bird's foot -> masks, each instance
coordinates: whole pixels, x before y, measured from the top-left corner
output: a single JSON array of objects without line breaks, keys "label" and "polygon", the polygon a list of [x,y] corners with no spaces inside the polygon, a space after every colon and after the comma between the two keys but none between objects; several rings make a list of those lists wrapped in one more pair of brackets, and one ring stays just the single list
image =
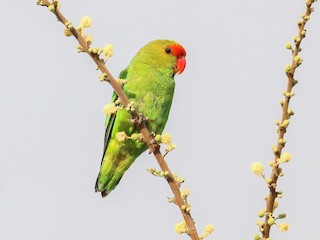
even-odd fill
[{"label": "bird's foot", "polygon": [[140,125],[144,122],[148,120],[148,118],[141,113],[138,114],[131,120],[133,124],[138,125]]}]

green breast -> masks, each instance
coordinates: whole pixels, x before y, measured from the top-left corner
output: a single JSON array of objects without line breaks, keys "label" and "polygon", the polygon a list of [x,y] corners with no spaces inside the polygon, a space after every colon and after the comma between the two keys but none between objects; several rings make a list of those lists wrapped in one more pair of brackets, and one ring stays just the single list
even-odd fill
[{"label": "green breast", "polygon": [[161,134],[164,128],[168,118],[173,98],[175,83],[173,77],[165,74],[162,72],[153,70],[150,66],[141,64],[139,67],[133,67],[128,69],[128,73],[127,78],[128,82],[124,86],[124,90],[128,97],[133,100],[138,111],[143,113],[144,115],[148,117],[147,126],[150,132],[153,132],[157,134]]}]

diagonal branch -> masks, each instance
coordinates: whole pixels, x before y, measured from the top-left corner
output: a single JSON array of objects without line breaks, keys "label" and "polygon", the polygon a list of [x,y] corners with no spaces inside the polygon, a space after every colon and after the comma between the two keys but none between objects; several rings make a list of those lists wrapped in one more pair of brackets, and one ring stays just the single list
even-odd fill
[{"label": "diagonal branch", "polygon": [[[141,123],[136,125],[139,129],[143,137],[145,143],[150,146],[150,150],[154,155],[162,171],[169,173],[166,179],[174,195],[175,201],[178,206],[185,221],[188,230],[188,234],[192,240],[200,240],[192,217],[191,216],[190,212],[185,211],[182,207],[185,204],[180,192],[180,184],[176,181],[165,160],[163,156],[160,151],[160,146],[154,143],[146,126],[144,121]],[[124,106],[128,106],[130,101],[122,89],[122,87],[112,75],[106,67],[104,63],[101,62],[98,55],[90,52],[85,39],[84,39],[79,31],[75,27],[70,27],[69,29],[74,37],[77,39],[83,51],[87,53],[105,76],[105,80],[112,86]],[[51,2],[47,0],[42,0],[39,4],[48,7],[54,5],[55,7],[52,11],[56,16],[58,20],[66,26],[69,22],[62,14],[57,7],[58,2],[56,1]],[[139,113],[135,111],[130,112],[135,120],[138,116],[139,118]]]}]

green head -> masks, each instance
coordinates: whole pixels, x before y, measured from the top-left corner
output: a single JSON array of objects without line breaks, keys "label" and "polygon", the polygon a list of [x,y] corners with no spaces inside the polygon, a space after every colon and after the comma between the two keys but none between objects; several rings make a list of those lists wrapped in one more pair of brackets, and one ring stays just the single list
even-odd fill
[{"label": "green head", "polygon": [[155,40],[150,42],[143,47],[139,51],[135,56],[132,61],[134,62],[147,64],[154,69],[162,72],[167,73],[171,76],[173,76],[176,74],[180,74],[184,71],[186,64],[185,58],[186,54],[185,49],[181,45],[174,41],[170,40]]}]

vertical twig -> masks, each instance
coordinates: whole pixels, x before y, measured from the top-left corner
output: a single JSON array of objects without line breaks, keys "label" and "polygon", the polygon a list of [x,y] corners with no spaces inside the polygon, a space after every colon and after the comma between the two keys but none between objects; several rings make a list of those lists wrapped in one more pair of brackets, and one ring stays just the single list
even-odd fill
[{"label": "vertical twig", "polygon": [[278,135],[277,143],[273,150],[275,156],[273,164],[271,176],[271,180],[269,183],[269,193],[268,197],[266,201],[266,210],[265,221],[263,225],[262,235],[263,239],[268,239],[270,235],[270,231],[272,224],[268,224],[269,217],[272,217],[274,210],[275,200],[278,194],[276,189],[277,185],[277,181],[281,170],[279,167],[278,159],[280,159],[285,143],[284,136],[287,130],[289,123],[289,119],[292,114],[289,110],[289,103],[292,96],[294,96],[293,88],[298,81],[294,79],[295,70],[302,63],[302,59],[298,55],[301,50],[300,46],[302,41],[306,34],[305,26],[307,22],[310,18],[310,16],[313,11],[312,5],[316,0],[306,0],[306,9],[305,13],[301,16],[301,20],[298,22],[298,35],[294,38],[295,46],[292,50],[292,61],[291,65],[287,65],[285,69],[288,81],[287,88],[285,92],[283,93],[285,97],[281,103],[282,109],[282,117],[277,129]]}]

